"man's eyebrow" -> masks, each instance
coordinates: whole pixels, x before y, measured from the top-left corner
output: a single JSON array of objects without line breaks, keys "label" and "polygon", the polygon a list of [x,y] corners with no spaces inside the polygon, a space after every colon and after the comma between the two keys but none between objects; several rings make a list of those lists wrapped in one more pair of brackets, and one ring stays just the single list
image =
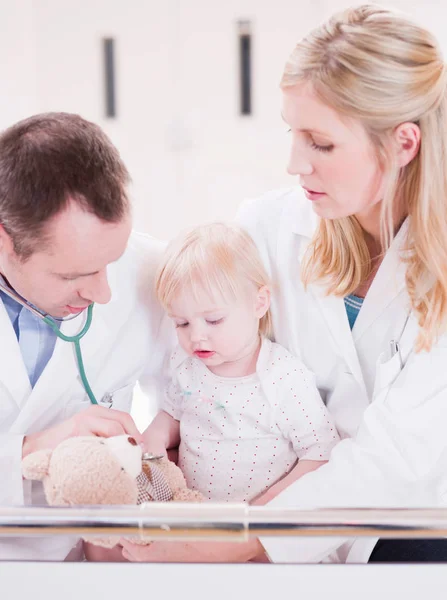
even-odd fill
[{"label": "man's eyebrow", "polygon": [[[69,273],[53,273],[56,275],[60,277],[71,278],[75,278],[86,277],[98,274],[101,270],[95,270],[97,271],[86,273],[75,273],[77,272]],[[120,255],[118,258],[110,262],[107,266],[108,266],[117,262],[124,254],[126,250],[126,248]]]},{"label": "man's eyebrow", "polygon": [[87,277],[93,275],[95,275],[100,272],[98,271],[93,271],[95,272],[85,273],[55,273],[60,277],[70,278],[74,278]]}]

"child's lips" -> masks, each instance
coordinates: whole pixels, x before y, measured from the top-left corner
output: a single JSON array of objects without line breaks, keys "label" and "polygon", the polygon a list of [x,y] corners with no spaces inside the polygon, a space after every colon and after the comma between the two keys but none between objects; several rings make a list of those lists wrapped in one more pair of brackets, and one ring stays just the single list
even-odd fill
[{"label": "child's lips", "polygon": [[206,350],[196,350],[194,353],[194,355],[200,358],[208,358],[214,355],[215,353],[214,351]]}]

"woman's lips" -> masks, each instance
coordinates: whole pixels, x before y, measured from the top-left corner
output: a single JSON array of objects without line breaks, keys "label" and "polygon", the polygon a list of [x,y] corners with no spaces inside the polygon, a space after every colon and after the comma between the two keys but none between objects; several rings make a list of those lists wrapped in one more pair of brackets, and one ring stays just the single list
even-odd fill
[{"label": "woman's lips", "polygon": [[309,200],[314,201],[321,199],[322,197],[326,195],[325,193],[321,192],[319,192],[303,187],[306,196]]}]

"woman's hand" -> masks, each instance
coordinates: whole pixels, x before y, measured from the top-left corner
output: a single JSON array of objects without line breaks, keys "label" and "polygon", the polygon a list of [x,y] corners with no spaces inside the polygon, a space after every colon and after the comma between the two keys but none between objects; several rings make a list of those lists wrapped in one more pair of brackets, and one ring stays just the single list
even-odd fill
[{"label": "woman's hand", "polygon": [[124,559],[134,562],[156,562],[179,563],[242,563],[254,560],[261,560],[266,555],[260,541],[255,538],[246,542],[237,543],[219,542],[184,542],[156,541],[148,545],[142,546],[121,538],[120,543],[123,547],[122,554]]}]

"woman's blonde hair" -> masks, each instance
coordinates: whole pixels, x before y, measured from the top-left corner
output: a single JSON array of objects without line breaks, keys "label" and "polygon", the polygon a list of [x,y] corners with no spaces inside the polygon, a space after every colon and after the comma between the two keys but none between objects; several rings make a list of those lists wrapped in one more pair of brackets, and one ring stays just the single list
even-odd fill
[{"label": "woman's blonde hair", "polygon": [[[246,232],[237,226],[220,223],[212,223],[199,226],[182,234],[168,245],[163,262],[156,279],[156,294],[163,307],[167,310],[172,302],[185,288],[196,294],[198,290],[203,290],[212,298],[237,299],[246,293],[251,283],[257,290],[265,286],[271,288],[270,281],[253,240]],[[260,320],[259,332],[266,337],[272,337],[272,324],[270,308]]]},{"label": "woman's blonde hair", "polygon": [[[397,13],[372,4],[348,9],[336,15],[298,44],[285,67],[280,87],[285,88],[310,81],[316,94],[322,101],[342,114],[361,121],[374,144],[387,184],[381,208],[381,227],[383,250],[388,248],[394,234],[393,214],[399,202],[404,202],[406,213],[410,216],[407,242],[403,259],[407,262],[406,283],[413,310],[417,316],[420,328],[415,350],[429,349],[447,327],[447,137],[446,68],[437,42],[431,33]],[[371,273],[371,260],[361,227],[354,216],[335,220],[322,219],[304,261],[303,282],[324,281],[328,286],[328,292],[342,296],[352,293]],[[420,127],[421,143],[417,156],[404,168],[397,167],[392,150],[392,136],[398,124],[411,121]]]}]

